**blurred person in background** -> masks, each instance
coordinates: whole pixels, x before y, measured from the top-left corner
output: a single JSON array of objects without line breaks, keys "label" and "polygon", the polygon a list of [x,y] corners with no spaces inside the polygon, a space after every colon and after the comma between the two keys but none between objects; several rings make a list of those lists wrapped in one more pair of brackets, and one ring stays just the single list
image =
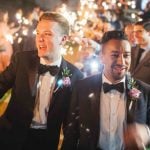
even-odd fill
[{"label": "blurred person in background", "polygon": [[[7,23],[8,23],[8,12],[6,11],[0,10],[0,73],[3,72],[10,63],[13,52],[12,43],[11,45],[12,39],[11,31],[10,29]],[[10,89],[0,100],[0,117],[3,114],[7,107],[10,97],[11,94]],[[10,37],[11,39],[8,38]]]},{"label": "blurred person in background", "polygon": [[144,20],[142,21],[146,21],[150,19],[150,1],[148,2],[147,2],[146,6],[142,15],[139,16]]},{"label": "blurred person in background", "polygon": [[134,24],[133,34],[134,34],[135,43],[137,47],[137,48],[132,51],[131,67],[130,72],[131,70],[131,75],[135,78],[140,80],[148,84],[150,84],[150,21],[144,22],[146,21],[142,21]]},{"label": "blurred person in background", "polygon": [[0,37],[0,73],[10,64],[12,53],[13,55],[13,51],[11,43],[6,39],[4,37]]},{"label": "blurred person in background", "polygon": [[13,50],[12,45],[10,40],[12,39],[10,39],[12,36],[10,32],[11,32],[11,31],[7,23],[8,21],[8,13],[5,11],[0,10],[0,72],[2,72],[9,64],[11,59],[12,53],[13,55]]}]

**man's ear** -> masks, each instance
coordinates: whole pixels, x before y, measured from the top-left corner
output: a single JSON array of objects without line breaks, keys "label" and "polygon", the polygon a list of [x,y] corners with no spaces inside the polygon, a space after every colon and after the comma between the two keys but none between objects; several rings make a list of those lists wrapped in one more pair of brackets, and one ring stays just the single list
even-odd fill
[{"label": "man's ear", "polygon": [[63,39],[62,37],[62,41],[66,41],[69,37],[67,35],[64,35]]},{"label": "man's ear", "polygon": [[69,38],[70,37],[66,35],[65,34],[62,38],[60,45],[64,45]]}]

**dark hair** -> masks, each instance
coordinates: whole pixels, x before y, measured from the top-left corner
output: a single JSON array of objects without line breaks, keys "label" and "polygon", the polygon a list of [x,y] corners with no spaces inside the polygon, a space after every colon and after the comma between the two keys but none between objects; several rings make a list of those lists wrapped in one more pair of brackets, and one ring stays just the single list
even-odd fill
[{"label": "dark hair", "polygon": [[40,16],[39,21],[44,20],[50,20],[58,23],[60,26],[62,30],[63,34],[67,34],[68,36],[69,32],[69,24],[66,18],[59,13],[55,12],[45,11],[47,12],[45,12]]},{"label": "dark hair", "polygon": [[127,38],[124,32],[119,30],[114,30],[116,31],[111,31],[105,32],[101,40],[101,44],[103,44],[107,42],[112,39],[123,40],[127,40]]},{"label": "dark hair", "polygon": [[135,23],[135,25],[139,25],[144,27],[143,28],[147,31],[150,31],[150,20],[146,21],[140,21]]}]

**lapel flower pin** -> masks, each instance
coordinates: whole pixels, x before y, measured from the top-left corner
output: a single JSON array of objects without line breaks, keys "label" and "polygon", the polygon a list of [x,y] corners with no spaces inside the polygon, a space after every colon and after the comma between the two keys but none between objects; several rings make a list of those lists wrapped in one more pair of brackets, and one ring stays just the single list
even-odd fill
[{"label": "lapel flower pin", "polygon": [[72,75],[69,69],[67,67],[63,69],[62,76],[62,82],[63,86],[67,87],[71,85],[71,81],[70,78]]},{"label": "lapel flower pin", "polygon": [[57,84],[58,86],[54,92],[55,92],[61,87],[69,87],[71,85],[71,81],[70,78],[72,75],[69,69],[67,67],[63,69],[62,74],[62,78],[57,81]]},{"label": "lapel flower pin", "polygon": [[139,91],[136,85],[136,81],[132,78],[131,78],[128,83],[128,87],[129,91],[128,93],[131,100],[129,107],[129,110],[131,110],[134,100],[135,101],[139,99],[141,92],[142,91]]}]

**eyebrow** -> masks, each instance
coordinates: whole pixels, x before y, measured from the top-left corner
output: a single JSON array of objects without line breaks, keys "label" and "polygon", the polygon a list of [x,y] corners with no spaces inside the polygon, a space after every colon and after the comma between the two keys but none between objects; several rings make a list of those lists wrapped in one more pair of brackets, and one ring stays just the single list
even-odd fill
[{"label": "eyebrow", "polygon": [[[113,51],[110,53],[119,53],[119,51],[115,50],[117,51]],[[131,51],[125,51],[122,53],[131,53]]]},{"label": "eyebrow", "polygon": [[114,53],[115,53],[119,52],[116,50],[111,51]]},{"label": "eyebrow", "polygon": [[[41,31],[44,33],[54,33],[51,31]],[[36,30],[36,32],[41,32],[38,30]]]}]

